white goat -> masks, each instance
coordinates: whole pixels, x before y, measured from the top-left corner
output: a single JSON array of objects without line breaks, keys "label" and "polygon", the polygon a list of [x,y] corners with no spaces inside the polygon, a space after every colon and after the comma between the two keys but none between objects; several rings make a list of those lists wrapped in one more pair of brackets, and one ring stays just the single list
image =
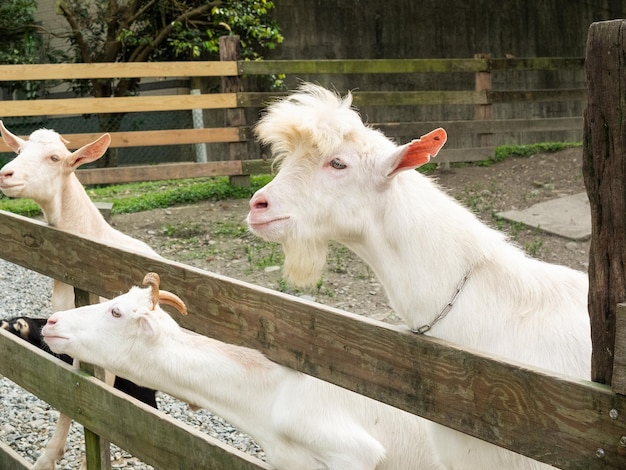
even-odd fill
[{"label": "white goat", "polygon": [[43,330],[44,340],[54,352],[71,355],[85,362],[96,364],[148,387],[156,387],[172,395],[216,413],[253,437],[264,448],[269,463],[275,468],[289,470],[328,469],[344,470],[355,469],[440,469],[433,459],[430,445],[423,428],[424,421],[413,415],[274,363],[256,350],[228,344],[183,330],[171,317],[158,306],[159,302],[174,305],[185,314],[185,305],[173,294],[158,289],[159,277],[154,273],[148,273],[143,281],[152,288],[134,287],[127,293],[107,302],[52,314]]},{"label": "white goat", "polygon": [[[110,142],[110,135],[107,134],[73,152],[69,151],[66,146],[67,141],[54,130],[40,129],[33,132],[27,141],[13,134],[0,122],[0,131],[5,144],[19,155],[0,170],[0,189],[7,196],[17,198],[31,198],[40,206],[48,225],[98,241],[114,244],[143,253],[158,256],[148,245],[116,230],[108,224],[91,200],[74,172],[80,165],[95,161],[105,153]],[[34,470],[53,470],[56,460],[62,456],[72,420],[61,413],[55,431],[48,445],[33,467]],[[54,279],[52,297],[52,311],[74,308],[74,288]]]},{"label": "white goat", "polygon": [[[472,213],[441,191],[433,181],[414,170],[436,155],[447,139],[443,128],[405,145],[398,146],[378,131],[364,125],[357,112],[351,108],[351,96],[341,97],[317,85],[305,84],[296,93],[271,105],[254,130],[261,143],[268,145],[281,164],[276,178],[252,197],[247,221],[252,232],[263,238],[281,243],[285,253],[285,277],[299,285],[311,284],[319,279],[325,262],[327,245],[331,239],[344,245],[366,261],[382,283],[392,307],[414,332],[428,334],[465,346],[563,374],[589,379],[591,347],[587,300],[588,283],[586,274],[530,258],[506,240],[505,236],[482,223]],[[434,446],[449,469],[496,469],[545,468],[543,464],[443,427],[432,425]]]},{"label": "white goat", "polygon": [[[76,169],[82,165],[99,159],[106,151],[110,143],[110,134],[104,134],[96,140],[73,152],[69,151],[66,146],[67,141],[59,134],[53,130],[41,129],[34,131],[26,141],[7,130],[0,120],[0,130],[4,143],[19,155],[0,170],[0,189],[7,196],[17,198],[31,198],[40,206],[48,225],[95,240],[114,244],[146,254],[158,255],[145,243],[122,233],[110,226],[93,203],[75,174]],[[72,286],[55,281],[53,289],[52,304],[53,311],[68,309],[74,307],[74,295]]]}]

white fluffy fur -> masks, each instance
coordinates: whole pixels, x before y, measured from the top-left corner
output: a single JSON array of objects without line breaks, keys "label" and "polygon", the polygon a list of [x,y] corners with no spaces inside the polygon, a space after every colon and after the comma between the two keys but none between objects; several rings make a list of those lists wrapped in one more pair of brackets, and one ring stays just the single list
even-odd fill
[{"label": "white fluffy fur", "polygon": [[44,338],[53,351],[72,355],[82,361],[99,365],[139,384],[159,389],[195,405],[209,409],[251,435],[265,450],[269,463],[275,468],[288,470],[328,469],[342,470],[357,469],[436,469],[429,442],[423,429],[424,421],[410,414],[271,362],[258,351],[221,342],[185,331],[159,306],[152,310],[151,290],[134,287],[127,293],[107,302],[53,314],[43,330]]},{"label": "white fluffy fur", "polygon": [[[110,134],[105,134],[92,143],[88,144],[73,152],[67,149],[65,140],[56,131],[45,129],[36,130],[25,140],[11,133],[0,120],[0,132],[5,143],[18,155],[0,170],[0,188],[5,195],[16,198],[31,198],[40,206],[48,225],[94,240],[117,245],[146,254],[157,255],[148,245],[116,230],[108,224],[91,200],[74,172],[80,165],[94,161],[104,155],[110,142]],[[53,436],[44,452],[34,466],[32,470],[53,470],[57,459],[62,457],[71,421],[68,417],[61,415]],[[74,308],[74,287],[55,280],[53,285],[52,300],[52,311]]]},{"label": "white fluffy fur", "polygon": [[[365,126],[351,106],[351,96],[342,98],[319,86],[305,84],[295,94],[270,106],[256,127],[257,137],[280,159],[280,170],[272,182],[255,194],[250,203],[249,226],[260,237],[281,243],[285,252],[285,275],[299,285],[316,282],[324,265],[328,241],[334,240],[348,247],[369,264],[383,284],[392,307],[412,329],[429,324],[449,301],[464,275],[473,267],[473,272],[449,314],[428,333],[461,345],[571,376],[589,379],[591,347],[587,300],[588,280],[584,273],[532,259],[506,240],[505,236],[482,223],[469,211],[444,193],[433,181],[408,167],[397,169],[408,151],[408,145],[398,146],[377,131]],[[447,468],[489,470],[543,467],[529,459],[433,424],[435,444]],[[337,159],[347,167],[338,170],[329,164]]]}]

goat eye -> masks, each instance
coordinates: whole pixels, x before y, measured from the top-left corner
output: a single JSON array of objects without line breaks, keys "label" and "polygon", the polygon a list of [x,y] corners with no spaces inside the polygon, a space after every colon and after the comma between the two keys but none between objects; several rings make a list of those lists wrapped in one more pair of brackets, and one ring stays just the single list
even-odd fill
[{"label": "goat eye", "polygon": [[50,158],[52,162],[56,162],[55,163],[59,161],[61,159],[58,156],[54,155],[53,154]]},{"label": "goat eye", "polygon": [[348,166],[340,160],[341,159],[335,158],[334,159],[330,161],[330,166],[335,169],[344,169]]},{"label": "goat eye", "polygon": [[120,318],[122,315],[118,307],[114,307],[111,311],[111,315],[115,318]]}]

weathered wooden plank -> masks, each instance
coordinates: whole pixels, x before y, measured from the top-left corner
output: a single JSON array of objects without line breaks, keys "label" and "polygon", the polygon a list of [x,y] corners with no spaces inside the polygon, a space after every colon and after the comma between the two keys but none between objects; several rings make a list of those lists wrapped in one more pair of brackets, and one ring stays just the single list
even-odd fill
[{"label": "weathered wooden plank", "polygon": [[534,57],[532,58],[494,58],[489,61],[490,67],[492,71],[509,70],[564,70],[571,69],[583,71],[585,61],[585,57]]},{"label": "weathered wooden plank", "polygon": [[526,102],[548,102],[571,101],[581,101],[585,99],[586,93],[585,88],[579,89],[548,89],[526,90],[492,90],[486,93],[490,102],[495,103]]},{"label": "weathered wooden plank", "polygon": [[4,470],[28,470],[32,468],[32,464],[15,451],[8,445],[3,442],[0,442],[0,468]]},{"label": "weathered wooden plank", "polygon": [[547,70],[582,69],[584,65],[584,57],[543,57],[545,58],[479,59],[385,59],[379,60],[355,59],[302,60],[227,61],[120,63],[66,64],[0,65],[0,81],[22,81],[26,77],[31,80],[90,79],[96,78],[149,77],[262,75],[282,73],[287,74],[334,74],[407,73],[473,72],[489,70]]},{"label": "weathered wooden plank", "polygon": [[[114,148],[148,146],[193,144],[199,143],[234,142],[245,140],[245,130],[232,127],[228,128],[185,129],[172,129],[143,131],[111,132],[111,143],[109,147]],[[83,134],[63,134],[64,138],[70,141],[66,146],[72,150],[80,147],[97,139],[103,133],[85,133]],[[4,142],[0,138],[0,152],[12,152]],[[27,139],[28,135],[20,137]]]},{"label": "weathered wooden plank", "polygon": [[233,108],[237,106],[236,94],[219,94],[192,95],[174,95],[90,98],[45,99],[41,100],[24,100],[4,102],[8,105],[3,106],[2,117],[87,114],[99,113],[165,111],[180,110]]},{"label": "weathered wooden plank", "polygon": [[272,167],[273,159],[257,159],[253,160],[246,160],[242,161],[242,173],[247,175],[266,174],[271,174],[275,171]]},{"label": "weathered wooden plank", "polygon": [[615,327],[615,345],[613,367],[613,373],[611,386],[614,392],[626,395],[626,304],[622,304],[617,305]]},{"label": "weathered wooden plank", "polygon": [[413,135],[418,136],[438,127],[443,127],[450,134],[473,134],[484,133],[535,132],[567,131],[572,130],[583,131],[583,117],[567,117],[562,118],[516,119],[505,119],[478,121],[469,120],[455,121],[427,121],[405,122],[390,122],[372,123],[371,126],[380,129],[384,132],[391,132],[404,135]]},{"label": "weathered wooden plank", "polygon": [[[432,104],[489,104],[486,91],[475,91],[423,91],[407,92],[379,91],[355,91],[353,94],[353,102],[355,106],[410,106]],[[260,92],[256,93],[252,92],[237,93],[237,97],[238,106],[243,107],[257,107],[264,106],[278,98],[286,96],[286,93]]]},{"label": "weathered wooden plank", "polygon": [[2,356],[0,363],[0,372],[21,386],[106,439],[131,452],[135,456],[157,468],[168,469],[180,468],[199,469],[270,469],[266,464],[244,453],[192,428],[141,402],[122,393],[81,371],[76,370],[29,344],[2,330],[0,334],[0,349]]},{"label": "weathered wooden plank", "polygon": [[0,66],[0,81],[49,80],[80,79],[111,78],[180,77],[238,75],[238,62],[209,61],[196,62],[191,61],[183,62],[150,62],[67,64],[34,64],[4,65]]},{"label": "weathered wooden plank", "polygon": [[75,173],[83,185],[87,185],[116,183],[117,184],[142,181],[157,181],[161,180],[236,175],[242,175],[242,161],[215,161],[217,162],[197,163],[186,162],[178,163],[168,163],[156,165],[144,165],[91,169],[80,169]]},{"label": "weathered wooden plank", "polygon": [[474,72],[488,69],[488,60],[476,59],[379,59],[375,60],[359,59],[327,59],[325,60],[269,60],[240,62],[240,69],[243,75],[292,74],[361,74],[380,73],[385,74],[445,72]]},{"label": "weathered wooden plank", "polygon": [[431,160],[432,163],[470,162],[483,161],[494,157],[495,153],[495,147],[491,146],[491,147],[458,148],[443,148],[436,157]]},{"label": "weathered wooden plank", "polygon": [[[4,258],[94,293],[109,297],[127,291],[131,284],[138,284],[146,272],[155,271],[161,274],[163,288],[178,293],[189,306],[190,316],[175,318],[186,328],[229,342],[260,349],[272,360],[494,443],[565,469],[623,469],[626,460],[619,440],[626,432],[626,397],[612,392],[609,387],[580,380],[569,379],[464,350],[436,339],[413,335],[406,328],[389,325],[174,262],[143,256],[67,234],[26,218],[0,212],[0,241]],[[601,460],[595,455],[599,448],[604,452]]]}]

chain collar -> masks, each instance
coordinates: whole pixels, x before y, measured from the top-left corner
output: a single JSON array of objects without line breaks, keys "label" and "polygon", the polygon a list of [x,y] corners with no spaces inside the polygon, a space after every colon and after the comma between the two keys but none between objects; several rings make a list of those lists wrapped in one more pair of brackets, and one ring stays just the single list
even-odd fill
[{"label": "chain collar", "polygon": [[459,283],[457,287],[455,292],[450,300],[433,320],[431,323],[422,326],[415,329],[410,329],[413,333],[421,335],[429,331],[438,322],[444,318],[449,312],[453,308],[454,304],[462,291],[473,271],[473,266],[469,268],[469,269]]}]

